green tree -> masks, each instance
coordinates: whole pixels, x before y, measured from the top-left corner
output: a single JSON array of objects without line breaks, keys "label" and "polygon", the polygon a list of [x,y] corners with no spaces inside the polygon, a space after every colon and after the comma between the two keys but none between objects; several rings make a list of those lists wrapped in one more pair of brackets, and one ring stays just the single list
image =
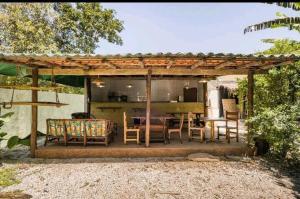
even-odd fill
[{"label": "green tree", "polygon": [[0,3],[0,50],[5,52],[24,53],[93,53],[98,46],[100,39],[104,39],[110,42],[118,45],[122,45],[122,40],[118,34],[123,30],[123,22],[115,18],[115,11],[111,9],[105,9],[98,3]]},{"label": "green tree", "polygon": [[51,4],[31,3],[23,3],[19,4],[11,3],[2,3],[0,6],[0,50],[5,52],[24,53],[49,53],[56,52],[59,50],[54,40],[55,33],[53,32],[53,28],[50,20],[52,15],[55,14],[51,10]]},{"label": "green tree", "polygon": [[[300,62],[270,69],[267,75],[255,75],[254,100],[254,117],[250,118],[247,122],[252,124],[253,128],[249,133],[253,136],[259,136],[266,139],[270,143],[271,147],[270,155],[279,159],[280,161],[285,160],[293,160],[287,163],[300,163],[300,130],[298,121],[300,117]],[[282,13],[276,13],[278,18],[273,20],[249,26],[244,29],[244,33],[261,30],[269,28],[276,28],[285,27],[300,32],[300,17],[289,17]],[[298,41],[286,39],[264,39],[263,42],[272,44],[271,48],[256,54],[264,55],[293,54],[300,55],[300,42]],[[242,80],[238,82],[238,95],[241,100],[247,95],[247,80]],[[300,11],[300,3],[288,2],[280,2],[276,5],[288,8],[290,8],[296,11]]]},{"label": "green tree", "polygon": [[[244,29],[244,33],[255,31],[257,31],[270,28],[275,28],[286,27],[290,29],[288,30],[294,30],[300,32],[300,17],[290,17],[282,13],[278,12],[276,14],[278,18],[273,20],[267,21],[257,24],[251,25],[247,27]],[[300,11],[300,3],[288,2],[277,2],[276,5],[286,8],[290,8],[296,11]],[[274,3],[269,3],[272,4]]]}]

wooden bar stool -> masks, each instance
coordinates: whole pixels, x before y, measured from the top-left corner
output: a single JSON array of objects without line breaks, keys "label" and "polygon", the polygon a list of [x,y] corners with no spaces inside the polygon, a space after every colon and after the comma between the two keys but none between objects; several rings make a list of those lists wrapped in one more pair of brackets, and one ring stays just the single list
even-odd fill
[{"label": "wooden bar stool", "polygon": [[202,142],[203,142],[205,135],[205,126],[198,126],[195,124],[194,123],[193,113],[189,112],[188,115],[188,137],[190,142],[192,139],[196,139],[201,141]]},{"label": "wooden bar stool", "polygon": [[[140,144],[140,129],[138,128],[128,128],[127,121],[126,112],[123,112],[124,126],[124,144],[127,144],[127,141],[135,141],[138,143],[136,144]],[[129,135],[129,132],[134,133],[136,134],[134,135]]]}]

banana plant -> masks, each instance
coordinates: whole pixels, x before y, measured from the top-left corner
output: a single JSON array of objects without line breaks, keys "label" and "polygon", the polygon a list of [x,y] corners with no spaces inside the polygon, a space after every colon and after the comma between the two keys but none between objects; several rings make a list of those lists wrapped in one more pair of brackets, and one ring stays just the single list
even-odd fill
[{"label": "banana plant", "polygon": [[[249,26],[244,29],[244,34],[248,32],[257,31],[259,31],[265,29],[273,28],[286,27],[290,30],[294,30],[299,32],[300,34],[300,17],[296,16],[295,17],[284,15],[286,14],[281,13],[277,12],[279,13],[276,13],[277,17],[277,19],[272,19],[274,20],[267,21],[252,25]],[[275,4],[278,6],[286,8],[289,8],[297,12],[299,12],[300,10],[300,3],[298,2],[278,2],[276,3],[272,2],[267,4]]]},{"label": "banana plant", "polygon": [[10,149],[17,145],[24,145],[29,146],[30,144],[30,140],[29,136],[25,138],[22,139],[17,136],[13,136],[7,139],[4,137],[8,135],[7,134],[6,132],[2,132],[1,129],[5,123],[9,121],[10,117],[14,114],[13,112],[9,112],[5,114],[0,116],[0,144],[2,140],[7,140],[7,147]]}]

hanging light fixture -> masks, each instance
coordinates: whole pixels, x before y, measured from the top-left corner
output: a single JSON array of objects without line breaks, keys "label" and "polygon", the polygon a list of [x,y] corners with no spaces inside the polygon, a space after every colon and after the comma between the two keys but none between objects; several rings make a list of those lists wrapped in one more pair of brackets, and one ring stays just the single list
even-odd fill
[{"label": "hanging light fixture", "polygon": [[93,79],[92,82],[94,84],[99,87],[102,83],[104,83],[104,81],[102,81],[99,77],[98,75],[98,78]]},{"label": "hanging light fixture", "polygon": [[128,88],[132,88],[132,84],[127,84],[126,87]]},{"label": "hanging light fixture", "polygon": [[186,83],[185,81],[185,86],[184,87],[185,89],[189,89],[189,81],[187,81]]}]

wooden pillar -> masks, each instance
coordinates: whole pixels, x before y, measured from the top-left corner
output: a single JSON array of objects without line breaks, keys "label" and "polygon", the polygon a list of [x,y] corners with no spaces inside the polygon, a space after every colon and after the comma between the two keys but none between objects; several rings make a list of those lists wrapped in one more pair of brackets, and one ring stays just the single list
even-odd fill
[{"label": "wooden pillar", "polygon": [[146,83],[146,92],[147,96],[146,113],[146,126],[145,139],[145,143],[146,147],[149,147],[150,143],[150,120],[151,104],[151,75],[152,71],[150,69],[148,72]]},{"label": "wooden pillar", "polygon": [[91,112],[91,79],[90,77],[86,77],[86,86],[85,84],[87,96],[86,102],[87,104],[87,112],[89,116]]},{"label": "wooden pillar", "polygon": [[[252,117],[254,114],[253,104],[254,100],[253,102],[254,90],[254,70],[249,70],[248,73],[248,96],[247,94],[248,102],[248,119]],[[250,133],[249,133],[252,127],[252,126],[250,123],[248,126],[248,134],[247,139],[249,145],[250,142]]]},{"label": "wooden pillar", "polygon": [[204,112],[204,117],[207,117],[208,115],[207,99],[208,92],[207,87],[207,82],[204,82],[203,85],[203,98]]},{"label": "wooden pillar", "polygon": [[[32,112],[31,132],[30,141],[31,157],[34,158],[35,156],[35,151],[37,147],[37,136],[38,118],[38,106],[31,106]],[[34,87],[38,87],[38,68],[33,68],[32,71],[32,86]],[[36,90],[32,90],[32,102],[37,102],[38,100],[38,91]]]}]

